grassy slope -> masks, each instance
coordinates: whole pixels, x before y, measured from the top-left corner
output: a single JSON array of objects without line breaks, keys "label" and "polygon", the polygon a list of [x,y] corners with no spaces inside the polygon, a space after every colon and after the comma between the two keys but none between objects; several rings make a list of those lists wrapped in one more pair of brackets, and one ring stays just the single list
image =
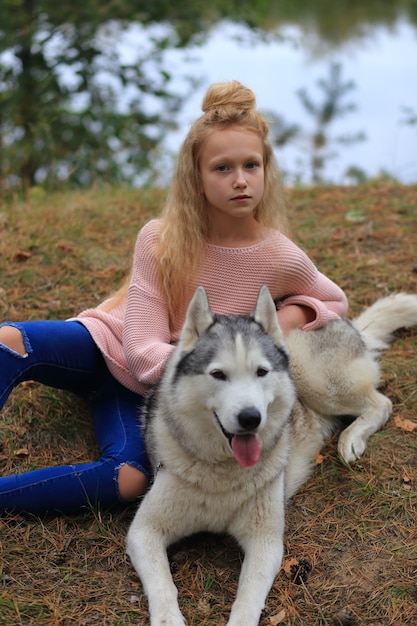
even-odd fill
[{"label": "grassy slope", "polygon": [[[283,571],[278,575],[261,622],[262,626],[277,624],[312,626],[328,624],[389,626],[417,625],[417,434],[397,427],[393,417],[385,429],[372,438],[364,458],[349,469],[338,461],[333,440],[323,450],[324,459],[307,485],[296,495],[287,515],[286,562],[309,563],[313,571],[296,582]],[[138,228],[161,208],[162,193],[108,190],[49,196],[35,190],[28,202],[5,204],[0,208],[0,319],[66,318],[99,301],[120,283],[128,264]],[[140,586],[124,554],[124,536],[135,507],[116,512],[90,512],[82,516],[43,520],[14,517],[0,519],[0,623],[6,625],[92,625],[147,624],[147,606]],[[322,271],[341,284],[349,297],[352,315],[380,296],[397,291],[417,292],[417,188],[389,185],[371,187],[327,188],[291,191],[292,223],[296,237]],[[27,384],[14,391],[3,411],[0,422],[0,473],[4,474],[52,463],[87,460],[96,454],[88,416],[80,403],[67,394]],[[173,568],[184,612],[190,625],[216,626],[225,622],[235,592],[241,556],[231,540],[210,537],[186,542],[172,553]],[[394,402],[394,416],[417,421],[416,360],[417,330],[401,331],[392,349],[383,356],[383,388]]]}]

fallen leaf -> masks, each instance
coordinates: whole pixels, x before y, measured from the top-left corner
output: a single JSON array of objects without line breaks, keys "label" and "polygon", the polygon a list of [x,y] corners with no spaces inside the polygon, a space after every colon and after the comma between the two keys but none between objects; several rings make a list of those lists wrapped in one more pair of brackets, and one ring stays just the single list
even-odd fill
[{"label": "fallen leaf", "polygon": [[367,218],[365,214],[359,209],[351,209],[345,213],[345,218],[347,221],[354,222],[364,222]]},{"label": "fallen leaf", "polygon": [[29,454],[28,448],[24,447],[14,451],[14,455],[20,457],[28,456]]},{"label": "fallen leaf", "polygon": [[298,559],[296,558],[286,559],[285,561],[282,567],[282,568],[286,575],[290,574],[293,567],[298,565]]},{"label": "fallen leaf", "polygon": [[408,432],[412,432],[417,429],[417,423],[407,419],[403,419],[398,416],[395,416],[394,419],[395,425],[403,430]]},{"label": "fallen leaf", "polygon": [[317,454],[315,458],[315,464],[318,465],[322,464],[324,461],[324,456],[321,454]]},{"label": "fallen leaf", "polygon": [[48,302],[48,309],[51,311],[56,311],[60,309],[61,305],[61,301],[59,300],[52,300]]},{"label": "fallen leaf", "polygon": [[275,615],[270,617],[269,620],[271,626],[276,626],[279,624],[283,623],[286,618],[286,612],[283,608],[280,612]]},{"label": "fallen leaf", "polygon": [[21,250],[19,250],[15,255],[15,259],[18,261],[25,261],[31,257],[32,255],[31,253]]},{"label": "fallen leaf", "polygon": [[312,566],[310,562],[306,559],[302,558],[298,559],[296,558],[292,558],[285,561],[282,567],[285,574],[293,583],[297,584],[301,584],[307,581],[307,579],[312,570]]}]

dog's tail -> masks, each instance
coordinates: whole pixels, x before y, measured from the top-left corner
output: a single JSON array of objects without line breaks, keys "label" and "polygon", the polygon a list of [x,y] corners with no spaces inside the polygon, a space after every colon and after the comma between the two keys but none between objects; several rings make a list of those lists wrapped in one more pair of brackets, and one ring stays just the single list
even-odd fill
[{"label": "dog's tail", "polygon": [[392,340],[394,331],[401,328],[417,325],[417,295],[401,293],[379,299],[351,322],[360,333],[368,349],[380,351],[386,349]]}]

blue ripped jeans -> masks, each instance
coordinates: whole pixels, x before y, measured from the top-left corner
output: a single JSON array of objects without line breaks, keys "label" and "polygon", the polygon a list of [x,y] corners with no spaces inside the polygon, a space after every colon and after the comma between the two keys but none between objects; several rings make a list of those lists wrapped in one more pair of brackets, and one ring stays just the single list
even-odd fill
[{"label": "blue ripped jeans", "polygon": [[99,460],[91,463],[48,467],[17,475],[0,477],[0,514],[4,512],[42,514],[47,513],[78,513],[99,502],[104,508],[124,501],[119,493],[117,479],[119,467],[126,463],[148,474],[148,464],[140,429],[140,409],[143,399],[120,384],[110,373],[101,354],[87,329],[78,321],[31,321],[19,323],[6,323],[19,329],[22,333],[27,354],[21,356],[0,343],[0,410],[3,406],[13,388],[23,381],[33,380],[52,387],[68,390],[85,399],[93,418],[95,434],[101,456]]}]

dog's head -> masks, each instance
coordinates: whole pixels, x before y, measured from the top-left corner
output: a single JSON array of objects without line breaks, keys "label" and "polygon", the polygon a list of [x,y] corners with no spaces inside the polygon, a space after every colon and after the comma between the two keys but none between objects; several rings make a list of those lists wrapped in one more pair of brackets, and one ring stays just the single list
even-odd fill
[{"label": "dog's head", "polygon": [[[219,459],[233,455],[241,466],[250,466],[256,464],[263,449],[273,447],[288,419],[295,401],[295,392],[289,369],[288,357],[273,301],[267,287],[261,287],[254,312],[250,315],[216,315],[211,311],[205,289],[199,286],[190,303],[181,336],[170,367],[170,376],[171,402],[176,404],[176,415],[180,414],[183,437],[190,445],[196,435],[205,438],[204,449],[210,448],[210,457]],[[196,419],[200,423],[196,429]]]}]

